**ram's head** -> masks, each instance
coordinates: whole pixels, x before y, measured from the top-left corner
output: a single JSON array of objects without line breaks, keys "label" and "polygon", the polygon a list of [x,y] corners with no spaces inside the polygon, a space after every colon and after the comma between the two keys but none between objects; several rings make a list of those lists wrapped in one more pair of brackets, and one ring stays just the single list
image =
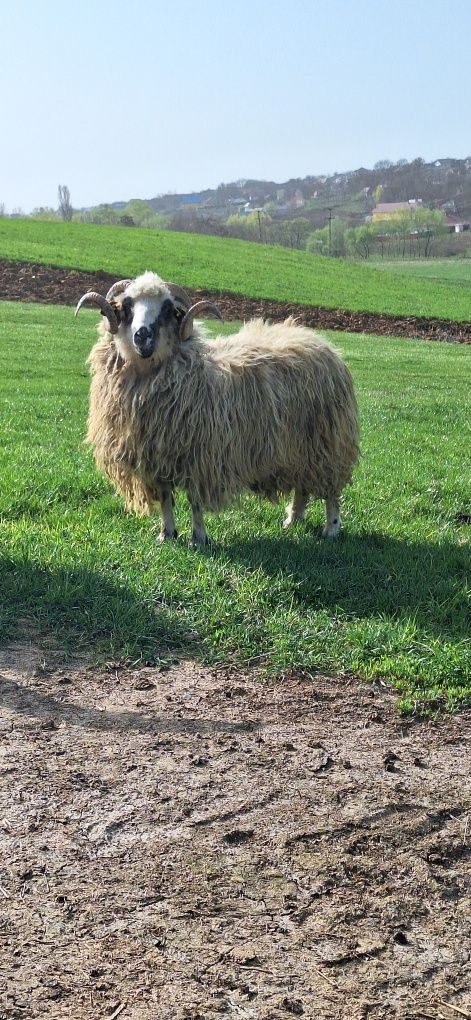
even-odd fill
[{"label": "ram's head", "polygon": [[194,318],[208,312],[222,320],[221,311],[212,303],[205,300],[192,304],[188,294],[179,286],[164,281],[153,272],[146,272],[133,280],[121,280],[112,286],[105,297],[93,290],[84,294],[76,306],[75,316],[83,306],[97,306],[106,320],[105,331],[115,337],[116,348],[123,360],[150,359],[153,363],[162,361],[170,353],[176,341],[185,341],[191,338]]}]

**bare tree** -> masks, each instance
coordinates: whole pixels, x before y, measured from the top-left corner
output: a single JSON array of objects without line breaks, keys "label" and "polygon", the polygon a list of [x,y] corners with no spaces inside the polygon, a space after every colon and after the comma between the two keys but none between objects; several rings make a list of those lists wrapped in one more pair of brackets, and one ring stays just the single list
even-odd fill
[{"label": "bare tree", "polygon": [[58,185],[58,200],[59,204],[58,211],[64,221],[70,221],[72,218],[73,210],[70,198],[70,193],[69,188],[65,185]]},{"label": "bare tree", "polygon": [[5,215],[5,204],[2,202],[0,202],[0,217],[4,217]]}]

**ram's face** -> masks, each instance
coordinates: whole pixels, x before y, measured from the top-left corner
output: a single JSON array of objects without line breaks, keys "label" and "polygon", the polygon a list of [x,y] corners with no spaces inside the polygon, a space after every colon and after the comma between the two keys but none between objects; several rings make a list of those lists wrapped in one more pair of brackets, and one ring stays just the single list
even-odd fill
[{"label": "ram's face", "polygon": [[133,297],[126,293],[115,304],[120,321],[119,329],[116,335],[116,345],[125,360],[140,360],[152,363],[162,361],[169,355],[178,336],[179,328],[183,312],[166,293],[157,296]]},{"label": "ram's face", "polygon": [[193,321],[196,313],[207,312],[222,320],[221,312],[212,302],[205,300],[192,304],[190,297],[182,287],[173,283],[166,283],[154,273],[147,271],[134,280],[124,279],[117,282],[109,289],[106,297],[95,291],[88,291],[80,299],[76,307],[75,316],[83,306],[99,307],[103,317],[100,329],[102,337],[113,337],[114,350],[118,352],[118,358],[112,359],[115,367],[124,361],[131,361],[142,366],[159,364],[172,354],[175,344],[189,340],[193,334]]}]

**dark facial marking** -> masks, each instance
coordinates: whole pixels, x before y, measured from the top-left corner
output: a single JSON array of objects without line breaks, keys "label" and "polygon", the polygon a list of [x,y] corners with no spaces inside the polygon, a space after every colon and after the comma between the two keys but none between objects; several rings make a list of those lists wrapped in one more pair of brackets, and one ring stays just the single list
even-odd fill
[{"label": "dark facial marking", "polygon": [[132,319],[133,302],[131,298],[127,297],[122,301],[121,308],[121,318],[125,325],[129,325],[131,323]]},{"label": "dark facial marking", "polygon": [[170,299],[165,299],[161,307],[160,312],[158,318],[158,327],[162,326],[166,327],[170,322],[172,318],[175,314],[175,307],[173,303]]}]

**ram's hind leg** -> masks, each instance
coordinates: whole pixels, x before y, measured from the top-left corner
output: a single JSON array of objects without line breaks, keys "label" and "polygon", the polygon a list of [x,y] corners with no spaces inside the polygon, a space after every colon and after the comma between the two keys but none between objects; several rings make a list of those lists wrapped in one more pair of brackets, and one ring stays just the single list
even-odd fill
[{"label": "ram's hind leg", "polygon": [[191,544],[194,546],[204,546],[208,544],[208,539],[204,523],[201,504],[196,500],[189,498],[192,514],[192,535]]},{"label": "ram's hind leg", "polygon": [[162,525],[159,537],[159,541],[163,542],[172,539],[176,539],[178,535],[175,522],[173,508],[173,496],[171,487],[162,487],[159,492],[159,497],[162,519]]},{"label": "ram's hind leg", "polygon": [[336,497],[330,497],[325,500],[326,518],[326,524],[323,530],[323,536],[331,538],[336,537],[340,529],[341,524],[340,507],[340,500]]},{"label": "ram's hind leg", "polygon": [[303,488],[295,488],[293,499],[287,510],[287,515],[284,522],[284,527],[286,528],[290,526],[295,522],[304,520],[309,494]]}]

